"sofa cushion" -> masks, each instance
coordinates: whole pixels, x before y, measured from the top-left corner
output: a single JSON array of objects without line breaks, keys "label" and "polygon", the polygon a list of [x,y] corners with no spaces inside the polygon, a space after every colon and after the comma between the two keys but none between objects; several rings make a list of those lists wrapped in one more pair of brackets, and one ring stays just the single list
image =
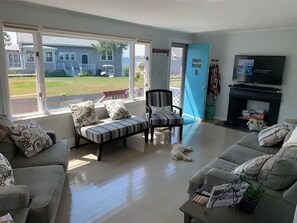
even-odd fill
[{"label": "sofa cushion", "polygon": [[258,175],[262,167],[267,161],[268,160],[274,156],[274,155],[269,154],[271,155],[265,155],[258,157],[252,159],[242,164],[232,171],[232,173],[239,175],[244,175],[250,178],[255,179]]},{"label": "sofa cushion", "polygon": [[251,149],[238,145],[233,145],[225,151],[219,156],[219,158],[236,164],[240,165],[247,161],[252,159],[253,158],[258,157],[264,155],[266,155],[266,153],[259,151]]},{"label": "sofa cushion", "polygon": [[10,137],[11,136],[7,135],[1,140],[0,141],[0,153],[1,153],[10,161],[14,158],[18,151],[19,151],[17,147]]},{"label": "sofa cushion", "polygon": [[258,134],[256,133],[251,133],[249,134],[243,138],[239,140],[236,144],[242,146],[252,149],[256,150],[269,154],[276,154],[279,150],[281,148],[282,144],[272,145],[274,146],[268,147],[262,147],[259,145],[258,138]]},{"label": "sofa cushion", "polygon": [[90,100],[88,101],[75,104],[70,104],[69,107],[70,111],[71,109],[72,119],[73,117],[74,126],[78,127],[87,126],[93,124],[99,123],[99,119],[97,117],[95,110],[94,103]]},{"label": "sofa cushion", "polygon": [[129,118],[120,120],[104,119],[102,123],[96,125],[86,126],[79,129],[77,127],[77,132],[78,130],[79,134],[94,142],[99,143],[107,142],[107,141],[131,134],[133,134],[137,132],[146,130],[148,127],[148,122],[143,118],[134,116],[134,117]]},{"label": "sofa cushion", "polygon": [[195,193],[197,189],[203,185],[206,172],[208,172],[210,169],[215,168],[229,172],[233,171],[238,165],[235,164],[225,160],[220,159],[216,159],[214,160],[198,171],[191,177],[188,183],[188,187],[187,192],[191,195]]},{"label": "sofa cushion", "polygon": [[15,185],[15,181],[13,171],[11,166],[9,162],[5,157],[5,156],[0,153],[0,186],[10,186]]},{"label": "sofa cushion", "polygon": [[292,134],[289,140],[286,142],[278,153],[264,164],[260,172],[257,180],[263,185],[275,190],[280,190],[285,189],[292,185],[297,179],[297,129],[295,129]]},{"label": "sofa cushion", "polygon": [[104,105],[108,113],[110,118],[114,120],[118,120],[128,118],[132,117],[131,116],[128,111],[124,105],[124,100],[108,100],[104,102]]},{"label": "sofa cushion", "polygon": [[20,168],[14,169],[15,176],[17,184],[23,185],[27,185],[29,189],[29,193],[31,201],[30,206],[28,217],[28,223],[38,223],[42,222],[45,223],[54,222],[55,218],[62,192],[65,178],[66,175],[62,166],[58,165],[53,165],[51,166],[30,167],[24,168]]},{"label": "sofa cushion", "polygon": [[284,123],[280,123],[264,129],[258,134],[258,139],[260,147],[261,146],[271,146],[283,141],[283,140],[288,132],[289,132],[289,125]]},{"label": "sofa cushion", "polygon": [[171,125],[179,125],[183,124],[183,119],[179,114],[173,113],[171,114],[152,114],[151,119],[149,120],[151,125],[155,126],[164,125],[164,126]]},{"label": "sofa cushion", "polygon": [[0,122],[0,140],[2,140],[8,133],[9,132],[9,128],[8,128]]},{"label": "sofa cushion", "polygon": [[11,160],[11,164],[13,168],[29,167],[33,166],[37,166],[58,165],[62,165],[65,171],[67,170],[70,149],[67,140],[60,140],[56,142],[58,143],[52,145],[52,146],[33,157],[29,158],[24,157],[20,152],[17,154],[15,158]]}]

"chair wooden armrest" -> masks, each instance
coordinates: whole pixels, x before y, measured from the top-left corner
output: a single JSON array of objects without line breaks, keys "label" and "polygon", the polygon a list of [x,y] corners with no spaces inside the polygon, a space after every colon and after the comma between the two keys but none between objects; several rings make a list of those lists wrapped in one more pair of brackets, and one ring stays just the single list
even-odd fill
[{"label": "chair wooden armrest", "polygon": [[152,111],[150,106],[146,105],[146,112],[150,113],[149,114],[149,118],[151,118]]},{"label": "chair wooden armrest", "polygon": [[172,106],[172,107],[177,108],[179,111],[180,117],[182,117],[183,110],[181,109],[183,108],[173,105]]}]

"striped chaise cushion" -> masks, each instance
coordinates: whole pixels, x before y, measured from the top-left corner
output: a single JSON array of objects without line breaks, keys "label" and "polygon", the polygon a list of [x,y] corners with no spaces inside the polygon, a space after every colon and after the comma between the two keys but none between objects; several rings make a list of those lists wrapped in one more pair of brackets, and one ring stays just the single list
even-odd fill
[{"label": "striped chaise cushion", "polygon": [[97,143],[101,143],[105,142],[124,136],[148,129],[148,123],[146,119],[134,116],[126,119],[116,120],[107,119],[103,120],[103,123],[82,127],[79,129],[77,129],[82,136],[92,141]]},{"label": "striped chaise cushion", "polygon": [[179,125],[183,124],[183,118],[178,114],[172,113],[174,114],[167,115],[169,114],[152,114],[150,121],[150,125],[154,126],[163,125]]}]

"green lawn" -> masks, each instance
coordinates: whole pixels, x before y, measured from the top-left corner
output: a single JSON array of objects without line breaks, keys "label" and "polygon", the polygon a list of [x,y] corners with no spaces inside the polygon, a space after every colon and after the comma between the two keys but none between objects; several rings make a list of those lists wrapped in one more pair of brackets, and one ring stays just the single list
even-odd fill
[{"label": "green lawn", "polygon": [[[129,77],[66,77],[45,77],[46,83],[46,92],[47,96],[73,95],[80,94],[86,94],[99,93],[104,91],[108,91],[125,89],[129,88]],[[9,78],[10,94],[12,96],[27,94],[36,94],[36,77],[12,77],[14,78]],[[141,77],[135,81],[135,87],[144,87],[144,80],[143,76],[139,76]]]},{"label": "green lawn", "polygon": [[181,86],[181,78],[170,78],[170,85],[168,86],[173,87],[175,87],[180,88]]}]

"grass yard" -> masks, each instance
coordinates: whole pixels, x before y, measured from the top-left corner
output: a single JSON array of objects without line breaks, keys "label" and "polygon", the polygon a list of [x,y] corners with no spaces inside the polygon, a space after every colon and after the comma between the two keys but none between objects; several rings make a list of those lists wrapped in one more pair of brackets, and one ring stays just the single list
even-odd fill
[{"label": "grass yard", "polygon": [[[71,77],[46,77],[46,92],[47,96],[73,95],[82,94],[86,94],[99,93],[105,91],[120,90],[129,88],[129,78],[127,77]],[[10,95],[12,96],[28,94],[36,94],[36,77],[15,77],[13,78],[9,78]],[[135,87],[144,88],[144,79],[141,75],[135,82]]]},{"label": "grass yard", "polygon": [[175,87],[180,88],[181,86],[181,78],[170,78],[170,85],[168,86],[173,87]]}]

